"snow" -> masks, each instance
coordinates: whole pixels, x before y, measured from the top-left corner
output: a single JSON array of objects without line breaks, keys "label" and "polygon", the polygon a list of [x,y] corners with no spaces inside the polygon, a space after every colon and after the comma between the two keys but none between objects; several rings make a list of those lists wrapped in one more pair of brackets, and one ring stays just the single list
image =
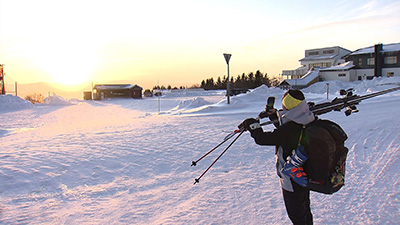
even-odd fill
[{"label": "snow", "polygon": [[316,79],[319,75],[319,68],[314,68],[312,69],[311,69],[303,76],[299,79],[286,79],[285,81],[289,83],[292,86],[306,86],[311,82]]},{"label": "snow", "polygon": [[32,108],[33,106],[33,104],[32,103],[28,101],[12,95],[0,95],[0,112],[11,111],[23,109]]},{"label": "snow", "polygon": [[[257,116],[264,108],[268,97],[275,96],[278,109],[284,90],[262,86],[248,93],[232,97],[228,106],[223,91],[197,91],[167,92],[161,97],[137,99],[108,99],[101,101],[67,101],[56,97],[49,99],[48,104],[31,104],[14,96],[0,96],[0,224],[289,224],[275,170],[274,147],[257,146],[248,133],[243,134],[238,140],[195,186],[193,183],[223,150],[228,144],[222,146],[191,168],[191,161],[196,160],[215,146],[244,119]],[[350,150],[347,162],[346,184],[338,193],[327,195],[311,192],[311,203],[315,224],[397,224],[400,219],[400,174],[398,170],[400,163],[400,90],[360,102],[358,106],[359,112],[346,117],[343,112],[333,112],[320,116],[339,123],[350,137],[345,143]],[[399,77],[353,82],[330,82],[329,100],[339,96],[339,89],[353,87],[355,94],[365,94],[394,87],[400,82]],[[318,103],[326,101],[326,83],[317,83],[303,90],[307,99]],[[269,130],[274,128],[267,125],[264,129]]]},{"label": "snow", "polygon": [[68,105],[72,104],[72,103],[66,100],[60,96],[54,95],[52,96],[46,97],[44,100],[44,104],[55,105]]},{"label": "snow", "polygon": [[[390,44],[383,44],[383,52],[393,52],[400,51],[400,43],[394,43]],[[375,46],[369,46],[371,47],[362,48],[357,50],[350,54],[350,55],[367,54],[374,53],[375,51]]]},{"label": "snow", "polygon": [[354,67],[353,61],[349,61],[338,65],[325,68],[322,68],[319,70],[323,71],[340,70],[348,70]]}]

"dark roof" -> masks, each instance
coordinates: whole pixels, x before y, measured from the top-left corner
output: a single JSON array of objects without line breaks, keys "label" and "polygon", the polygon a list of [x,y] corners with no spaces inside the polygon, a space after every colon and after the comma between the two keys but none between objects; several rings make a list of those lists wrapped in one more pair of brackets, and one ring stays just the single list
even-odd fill
[{"label": "dark roof", "polygon": [[[400,51],[400,43],[395,43],[391,44],[383,44],[383,49],[380,51],[383,52],[393,52]],[[351,53],[350,55],[354,55],[367,54],[374,53],[375,51],[375,46],[376,45],[368,47],[359,49]]]},{"label": "dark roof", "polygon": [[135,84],[99,84],[94,86],[94,89],[101,90],[127,90],[135,88],[141,88],[141,87]]}]

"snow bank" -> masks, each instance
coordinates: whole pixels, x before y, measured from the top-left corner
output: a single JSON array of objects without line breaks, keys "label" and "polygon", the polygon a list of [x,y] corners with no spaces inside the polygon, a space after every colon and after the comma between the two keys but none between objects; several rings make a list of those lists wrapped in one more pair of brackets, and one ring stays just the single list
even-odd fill
[{"label": "snow bank", "polygon": [[[10,95],[0,95],[0,112],[9,112],[33,108],[35,105],[31,103],[32,102],[19,98],[21,97]],[[40,105],[73,105],[72,101],[68,101],[61,97],[56,95],[52,95],[54,96],[47,97],[44,99],[44,103],[42,104],[37,104]],[[74,102],[78,102],[75,99]]]},{"label": "snow bank", "polygon": [[9,95],[0,95],[0,112],[14,111],[19,110],[31,108],[33,107],[33,104],[30,102],[26,100],[24,100],[17,96]]},{"label": "snow bank", "polygon": [[200,97],[196,97],[194,98],[180,101],[177,106],[170,110],[166,111],[160,114],[181,114],[190,110],[191,110],[202,107],[206,105],[210,105],[211,103],[205,100],[204,98]]},{"label": "snow bank", "polygon": [[195,98],[187,100],[184,100],[178,103],[178,104],[175,108],[170,111],[174,112],[172,111],[184,110],[188,110],[198,108],[206,105],[210,105],[211,103],[206,101],[204,98],[200,97],[195,97]]},{"label": "snow bank", "polygon": [[[230,103],[228,106],[226,97],[225,97],[217,103],[211,104],[208,103],[201,98],[197,97],[192,99],[181,102],[174,108],[172,110],[163,112],[163,114],[176,114],[180,115],[184,114],[199,115],[220,114],[241,113],[246,113],[256,111],[265,106],[267,98],[270,96],[282,96],[285,91],[281,89],[277,88],[269,88],[265,85],[261,85],[261,86],[257,88],[250,91],[250,92],[237,95],[230,98]],[[215,94],[217,92],[211,92]]]},{"label": "snow bank", "polygon": [[226,91],[224,90],[211,90],[205,91],[202,89],[179,89],[177,90],[162,90],[162,94],[161,98],[172,98],[191,97],[196,97],[200,95],[203,96],[224,96]]},{"label": "snow bank", "polygon": [[[281,107],[281,103],[278,99],[281,99],[285,91],[279,88],[270,88],[265,85],[259,87],[254,89],[247,93],[231,97],[231,104],[226,104],[226,98],[217,103],[209,105],[205,103],[197,106],[194,104],[189,108],[182,107],[182,104],[190,104],[187,102],[181,103],[175,108],[179,110],[179,115],[184,114],[197,114],[236,113],[242,113],[258,111],[264,107],[268,97],[273,96],[277,99],[275,105],[277,108]],[[327,89],[327,83],[329,83],[329,93],[333,94],[332,98],[340,95],[339,93],[341,89],[348,89],[353,88],[353,93],[361,95],[366,93],[384,90],[393,87],[400,85],[400,77],[393,77],[391,78],[375,78],[372,80],[368,80],[352,82],[338,81],[330,81],[318,82],[302,90],[305,93],[307,101],[312,101],[318,103],[328,100],[321,94],[325,94]],[[166,113],[176,114],[176,110],[171,111]],[[198,100],[194,99],[188,102],[196,102]]]},{"label": "snow bank", "polygon": [[273,87],[269,88],[269,87],[265,85],[261,85],[261,86],[254,89],[249,92],[249,93],[238,95],[235,97],[241,98],[245,100],[252,100],[250,101],[259,100],[266,100],[266,97],[269,96],[277,94],[281,94],[285,92],[285,91],[279,88]]},{"label": "snow bank", "polygon": [[301,90],[305,93],[312,93],[319,94],[326,93],[327,88],[327,84],[329,84],[329,94],[339,94],[340,89],[346,89],[353,88],[355,93],[360,94],[364,94],[370,92],[380,91],[386,89],[400,85],[400,77],[394,77],[388,78],[380,77],[376,77],[375,79],[369,80],[350,82],[340,81],[336,80],[332,81],[326,81],[318,82],[306,88]]},{"label": "snow bank", "polygon": [[210,103],[204,100],[205,99],[201,97],[197,97],[189,100],[184,100],[179,103],[173,110],[178,110],[184,108],[194,108],[205,105],[210,104]]},{"label": "snow bank", "polygon": [[44,100],[44,104],[53,105],[71,105],[72,103],[59,96],[55,95],[52,96],[48,97],[47,96]]}]

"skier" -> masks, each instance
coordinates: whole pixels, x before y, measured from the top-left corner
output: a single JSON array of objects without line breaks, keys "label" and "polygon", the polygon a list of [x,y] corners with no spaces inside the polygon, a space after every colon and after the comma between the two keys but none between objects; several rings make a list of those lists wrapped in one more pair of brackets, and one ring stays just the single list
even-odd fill
[{"label": "skier", "polygon": [[313,218],[310,206],[310,190],[306,188],[307,182],[307,177],[303,170],[302,166],[308,157],[304,149],[300,144],[300,138],[303,126],[308,124],[315,120],[315,115],[311,112],[302,92],[298,90],[289,90],[284,95],[282,99],[283,110],[279,111],[267,108],[267,112],[271,120],[278,119],[279,123],[274,123],[277,128],[270,132],[264,132],[260,125],[259,120],[251,118],[245,120],[239,125],[239,129],[243,127],[250,132],[256,143],[260,145],[276,145],[277,173],[280,179],[280,184],[282,188],[282,193],[288,216],[293,224],[313,224]]}]

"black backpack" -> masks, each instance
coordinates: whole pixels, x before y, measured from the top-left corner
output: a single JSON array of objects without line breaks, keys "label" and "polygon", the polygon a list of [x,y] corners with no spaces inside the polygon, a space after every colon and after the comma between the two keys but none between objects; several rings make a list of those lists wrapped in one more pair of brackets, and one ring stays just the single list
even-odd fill
[{"label": "black backpack", "polygon": [[336,192],[344,185],[345,167],[348,150],[344,145],[345,140],[347,139],[347,135],[339,125],[331,121],[317,119],[305,127],[302,132],[300,142],[305,148],[309,157],[303,166],[309,180],[307,187],[311,190],[314,191],[326,194],[332,194]]}]

